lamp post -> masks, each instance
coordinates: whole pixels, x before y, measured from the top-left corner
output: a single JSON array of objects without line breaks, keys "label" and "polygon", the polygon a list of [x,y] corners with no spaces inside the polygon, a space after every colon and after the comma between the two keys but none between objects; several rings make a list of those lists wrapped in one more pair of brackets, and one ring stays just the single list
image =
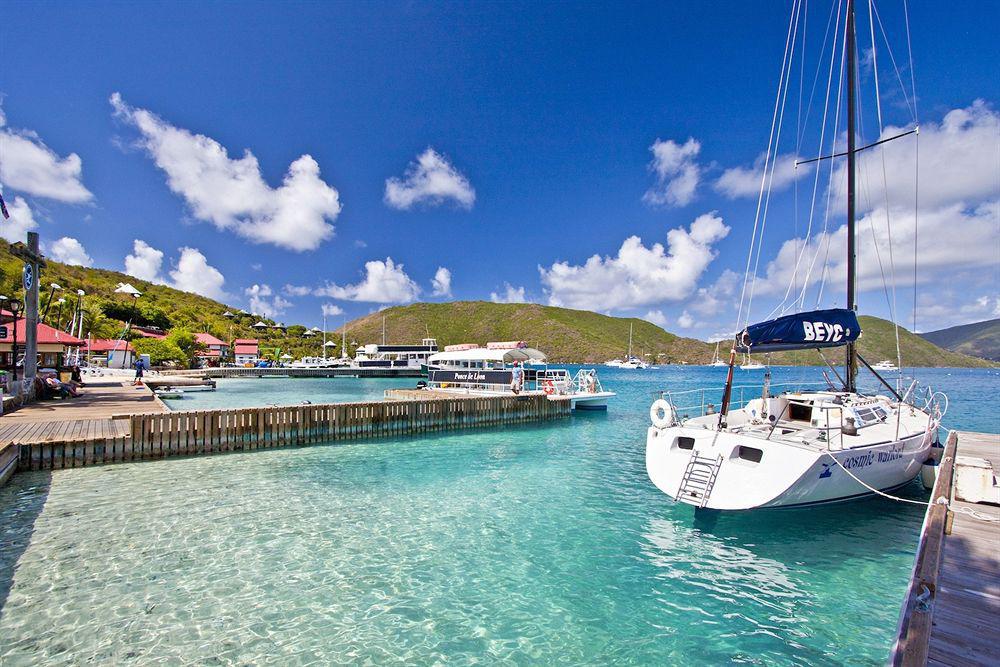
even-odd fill
[{"label": "lamp post", "polygon": [[61,286],[54,282],[50,284],[50,292],[47,301],[45,310],[41,318],[41,322],[45,322],[47,320],[47,316],[52,303],[52,299],[56,290],[60,290],[63,288]]},{"label": "lamp post", "polygon": [[12,352],[12,378],[15,382],[17,379],[17,325],[18,315],[22,308],[22,303],[16,299],[12,299],[9,306],[13,316],[13,329]]},{"label": "lamp post", "polygon": [[61,298],[57,300],[58,309],[57,314],[57,318],[56,329],[61,329],[61,319],[62,311],[63,307],[66,302],[66,299],[61,297]]},{"label": "lamp post", "polygon": [[[0,295],[0,323],[2,323],[2,311],[6,309],[6,305],[9,299],[6,295]],[[16,320],[11,323],[16,331]]]}]

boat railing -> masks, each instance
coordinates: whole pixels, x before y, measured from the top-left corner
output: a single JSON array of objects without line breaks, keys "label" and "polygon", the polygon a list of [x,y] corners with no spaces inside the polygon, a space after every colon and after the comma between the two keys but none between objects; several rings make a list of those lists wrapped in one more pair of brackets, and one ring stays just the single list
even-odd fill
[{"label": "boat railing", "polygon": [[[667,401],[672,407],[679,420],[717,414],[717,405],[721,404],[722,394],[722,389],[717,387],[677,391],[661,390],[653,394]],[[733,385],[730,400],[730,410],[744,408],[750,401],[761,397],[763,385]],[[778,383],[769,385],[771,390],[782,388],[799,388],[820,386],[824,387],[829,386],[824,382],[796,382],[792,383]],[[718,396],[718,402],[710,400]]]}]

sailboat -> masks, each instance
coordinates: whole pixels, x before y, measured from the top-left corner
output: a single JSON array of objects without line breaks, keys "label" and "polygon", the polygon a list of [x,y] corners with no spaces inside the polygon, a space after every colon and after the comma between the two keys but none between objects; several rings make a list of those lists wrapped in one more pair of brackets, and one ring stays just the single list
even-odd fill
[{"label": "sailboat", "polygon": [[750,357],[749,353],[744,354],[744,360],[740,367],[741,370],[749,371],[760,370],[765,369],[765,365],[758,361],[754,360]]},{"label": "sailboat", "polygon": [[630,328],[627,354],[624,360],[613,360],[605,363],[606,366],[616,367],[620,368],[633,370],[640,369],[645,369],[649,367],[644,361],[637,357],[633,356],[632,351],[633,328],[633,324],[630,322]]},{"label": "sailboat", "polygon": [[[846,307],[797,312],[739,327],[733,343],[720,409],[683,407],[696,401],[692,392],[664,392],[650,407],[651,426],[647,430],[646,467],[651,481],[673,500],[716,511],[809,506],[887,492],[908,483],[918,475],[937,438],[942,412],[933,392],[918,400],[914,382],[907,391],[898,390],[883,378],[859,355],[856,345],[861,330],[856,313],[856,159],[859,152],[873,145],[856,148],[856,91],[857,87],[855,1],[846,0],[846,13],[837,18],[846,68],[847,151],[816,159],[829,159],[847,155],[847,268]],[[760,393],[744,402],[734,395],[733,377],[737,354],[814,349],[820,354],[830,348],[846,348],[843,376],[829,363],[840,384],[829,379],[826,390],[788,390],[772,394],[768,370]],[[856,385],[859,360],[888,391],[884,394],[862,394]]]},{"label": "sailboat", "polygon": [[728,367],[729,364],[721,359],[719,352],[721,342],[717,342],[715,350],[710,366],[715,367]]}]

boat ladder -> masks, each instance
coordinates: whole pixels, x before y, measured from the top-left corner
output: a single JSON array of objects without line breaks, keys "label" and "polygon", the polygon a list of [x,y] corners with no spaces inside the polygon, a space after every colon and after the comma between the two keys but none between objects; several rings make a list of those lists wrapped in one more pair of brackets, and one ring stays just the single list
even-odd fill
[{"label": "boat ladder", "polygon": [[693,450],[681,481],[676,500],[699,507],[704,507],[709,499],[723,459],[721,454],[716,459],[699,456],[697,450]]}]

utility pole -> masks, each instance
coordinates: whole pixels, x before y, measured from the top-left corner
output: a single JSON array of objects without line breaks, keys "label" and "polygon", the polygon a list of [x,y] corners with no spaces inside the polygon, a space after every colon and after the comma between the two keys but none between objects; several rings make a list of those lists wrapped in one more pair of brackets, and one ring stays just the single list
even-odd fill
[{"label": "utility pole", "polygon": [[40,269],[45,266],[45,261],[39,250],[39,233],[28,231],[26,244],[20,242],[9,245],[11,254],[25,261],[22,272],[22,282],[25,292],[25,334],[24,379],[27,392],[31,392],[37,371],[37,333],[39,302],[39,294],[38,287],[40,275]]}]

